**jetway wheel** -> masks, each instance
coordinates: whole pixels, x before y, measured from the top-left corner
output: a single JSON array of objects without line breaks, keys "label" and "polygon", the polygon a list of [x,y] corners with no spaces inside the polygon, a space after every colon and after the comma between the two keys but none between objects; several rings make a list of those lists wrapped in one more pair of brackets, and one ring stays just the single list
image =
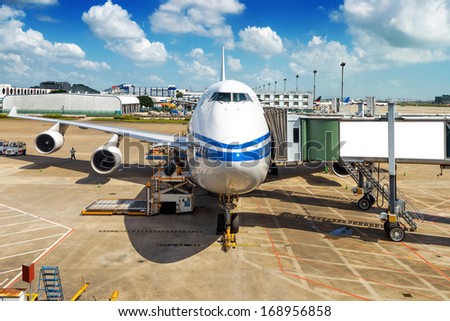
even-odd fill
[{"label": "jetway wheel", "polygon": [[358,202],[358,207],[362,210],[369,210],[373,204],[369,198],[365,196],[363,196]]},{"label": "jetway wheel", "polygon": [[388,233],[391,240],[395,242],[402,242],[405,236],[405,231],[402,227],[398,226],[394,226],[389,229],[389,233]]}]

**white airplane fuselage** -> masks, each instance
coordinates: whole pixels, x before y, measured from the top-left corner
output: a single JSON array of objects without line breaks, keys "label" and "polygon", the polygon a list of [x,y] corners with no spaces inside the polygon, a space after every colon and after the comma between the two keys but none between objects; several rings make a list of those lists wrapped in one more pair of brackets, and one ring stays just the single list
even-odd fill
[{"label": "white airplane fuselage", "polygon": [[270,152],[271,142],[270,133],[265,119],[263,110],[254,91],[243,83],[233,80],[224,80],[210,86],[205,92],[199,101],[188,127],[188,134],[189,146],[187,155],[193,180],[203,188],[213,193],[226,194],[239,194],[249,192],[257,188],[264,180],[267,174],[270,162]]}]

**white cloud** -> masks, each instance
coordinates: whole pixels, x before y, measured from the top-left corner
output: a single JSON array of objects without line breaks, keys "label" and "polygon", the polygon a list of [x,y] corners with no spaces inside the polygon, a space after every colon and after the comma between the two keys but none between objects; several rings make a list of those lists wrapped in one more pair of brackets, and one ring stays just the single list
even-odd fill
[{"label": "white cloud", "polygon": [[166,83],[166,81],[160,77],[156,75],[149,75],[151,76],[147,76],[146,79],[151,85],[162,85]]},{"label": "white cloud", "polygon": [[23,62],[20,55],[9,53],[10,54],[5,54],[0,52],[0,59],[2,67],[0,69],[1,70],[3,69],[5,72],[13,74],[20,75],[18,76],[25,75],[30,69],[30,67],[24,63]]},{"label": "white cloud", "polygon": [[[292,53],[291,57],[292,61],[291,68],[295,73],[309,73],[311,70],[319,68],[325,71],[330,71],[330,72],[340,66],[341,62],[346,62],[346,64],[352,65],[352,70],[357,71],[361,67],[360,58],[363,53],[357,52],[350,53],[347,47],[339,42],[335,41],[327,41],[327,39],[314,35],[305,48]],[[293,68],[295,65],[299,67],[297,69]]]},{"label": "white cloud", "polygon": [[157,9],[149,18],[153,32],[188,34],[193,34],[206,37],[217,38],[222,38],[231,46],[230,40],[233,36],[232,27],[225,23],[225,14],[239,14],[244,11],[245,5],[236,0],[168,0]]},{"label": "white cloud", "polygon": [[4,5],[0,9],[0,48],[0,73],[7,72],[12,79],[21,77],[26,78],[40,77],[49,73],[49,66],[55,67],[62,64],[70,65],[79,68],[84,68],[92,70],[106,70],[110,68],[105,62],[94,62],[85,60],[86,53],[75,43],[52,42],[48,41],[41,32],[31,29],[24,29],[24,23],[18,19],[25,17],[25,13],[20,10],[16,10]]},{"label": "white cloud", "polygon": [[236,58],[231,57],[233,56],[228,55],[226,58],[228,67],[233,71],[236,72],[242,71],[243,69],[240,59]]},{"label": "white cloud", "polygon": [[12,19],[20,18],[25,17],[25,13],[21,10],[17,10],[5,5],[2,5],[0,8],[0,21],[6,21]]},{"label": "white cloud", "polygon": [[450,58],[446,49],[450,44],[450,0],[431,0],[427,1],[415,0],[385,0],[381,1],[367,0],[346,0],[340,9],[349,31],[354,38],[354,46],[365,49],[367,58],[377,61],[382,60],[395,63],[414,63],[446,60]]},{"label": "white cloud", "polygon": [[328,87],[337,87],[331,90],[336,91],[341,75],[340,62],[346,62],[345,72],[347,76],[369,71],[386,69],[391,67],[422,63],[450,60],[450,55],[448,49],[450,45],[450,0],[432,0],[428,1],[414,0],[345,0],[338,11],[333,12],[329,15],[330,21],[344,22],[353,41],[348,45],[316,35],[306,44],[291,53],[289,67],[294,73],[299,74],[311,75],[312,70],[317,69],[321,78],[330,80]]},{"label": "white cloud", "polygon": [[281,39],[276,32],[269,27],[263,27],[263,28],[252,26],[239,31],[239,36],[241,40],[238,44],[241,48],[247,51],[255,53],[262,56],[267,59],[275,55],[279,54],[283,52],[283,43]]},{"label": "white cloud", "polygon": [[261,88],[262,91],[264,87],[267,92],[269,89],[269,82],[270,84],[270,89],[271,91],[275,90],[275,83],[273,82],[277,81],[277,90],[280,90],[282,87],[281,81],[284,77],[282,73],[278,70],[274,70],[269,67],[270,66],[265,66],[265,67],[255,74],[247,76],[249,82],[256,83],[254,84],[258,84],[262,87]]},{"label": "white cloud", "polygon": [[189,55],[193,58],[203,59],[205,58],[205,54],[203,49],[199,48],[195,48],[192,50],[191,51]]},{"label": "white cloud", "polygon": [[55,23],[60,21],[47,15],[37,15],[38,20],[43,22],[54,23]]},{"label": "white cloud", "polygon": [[88,12],[83,13],[82,19],[89,27],[96,37],[100,38],[106,42],[106,47],[112,51],[129,58],[137,63],[161,63],[167,61],[167,52],[163,43],[157,42],[150,42],[146,37],[144,31],[140,28],[136,22],[132,21],[129,13],[121,7],[108,1],[103,6],[92,6]]},{"label": "white cloud", "polygon": [[217,71],[219,66],[215,67],[212,67],[210,61],[209,63],[208,57],[201,48],[194,48],[190,53],[186,54],[186,58],[192,61],[187,61],[186,59],[176,56],[172,57],[178,67],[179,73],[183,75],[188,75],[190,79],[199,80],[203,82],[208,83],[215,80],[216,82],[218,79],[218,73]]},{"label": "white cloud", "polygon": [[85,69],[90,70],[95,70],[93,71],[100,70],[111,70],[111,68],[107,63],[103,62],[96,62],[88,60],[82,60],[79,64],[79,66]]}]

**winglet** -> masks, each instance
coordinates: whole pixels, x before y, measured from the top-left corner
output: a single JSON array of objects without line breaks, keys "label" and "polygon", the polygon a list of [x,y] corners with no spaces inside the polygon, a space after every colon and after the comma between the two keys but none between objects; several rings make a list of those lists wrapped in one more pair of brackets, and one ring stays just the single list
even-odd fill
[{"label": "winglet", "polygon": [[17,110],[16,106],[13,106],[9,113],[8,112],[8,117],[16,117],[17,115]]},{"label": "winglet", "polygon": [[224,51],[224,47],[222,47],[222,53],[221,70],[221,77],[220,81],[224,81],[226,79],[225,76],[225,60]]}]

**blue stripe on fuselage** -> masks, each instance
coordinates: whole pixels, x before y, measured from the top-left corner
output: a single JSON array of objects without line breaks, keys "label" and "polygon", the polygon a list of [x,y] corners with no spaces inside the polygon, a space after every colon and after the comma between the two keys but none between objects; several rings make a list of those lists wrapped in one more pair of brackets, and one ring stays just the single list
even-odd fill
[{"label": "blue stripe on fuselage", "polygon": [[235,162],[249,161],[253,161],[262,159],[266,157],[270,154],[271,148],[271,142],[262,147],[254,150],[248,151],[235,151],[231,152],[223,151],[219,151],[213,148],[201,147],[196,149],[195,155],[198,157],[205,158],[212,161]]},{"label": "blue stripe on fuselage", "polygon": [[213,139],[194,132],[193,135],[196,138],[200,140],[204,143],[208,144],[225,149],[243,149],[254,145],[263,142],[268,138],[270,137],[270,131],[268,132],[262,136],[254,140],[241,144],[225,144]]}]

